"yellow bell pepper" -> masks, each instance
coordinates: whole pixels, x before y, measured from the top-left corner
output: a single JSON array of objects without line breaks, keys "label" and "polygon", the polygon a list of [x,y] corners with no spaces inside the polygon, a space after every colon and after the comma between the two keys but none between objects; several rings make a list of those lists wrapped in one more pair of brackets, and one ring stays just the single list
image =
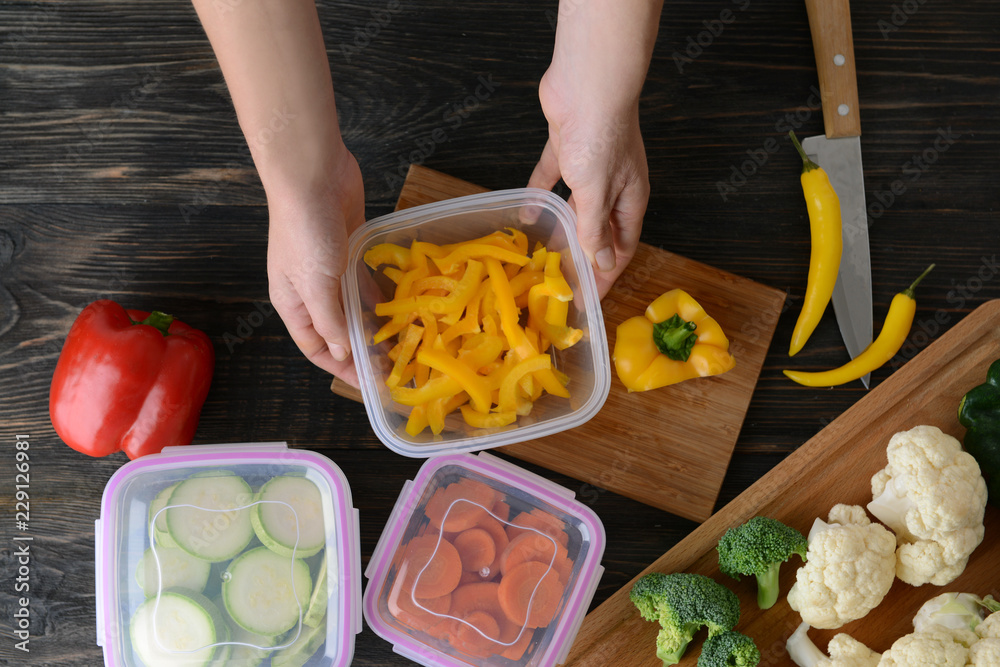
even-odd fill
[{"label": "yellow bell pepper", "polygon": [[735,367],[735,360],[729,352],[729,342],[718,323],[687,293],[679,289],[674,289],[660,296],[648,306],[644,315],[630,318],[618,326],[614,355],[617,374],[629,392],[650,390],[697,377],[704,377],[723,373]]}]

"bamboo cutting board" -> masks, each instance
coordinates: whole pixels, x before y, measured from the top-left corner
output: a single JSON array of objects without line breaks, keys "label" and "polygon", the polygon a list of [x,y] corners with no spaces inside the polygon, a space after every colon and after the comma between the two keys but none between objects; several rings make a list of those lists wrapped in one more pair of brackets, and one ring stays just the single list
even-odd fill
[{"label": "bamboo cutting board", "polygon": [[[866,505],[871,498],[870,477],[886,464],[885,448],[892,434],[922,424],[934,425],[961,440],[965,430],[957,422],[957,408],[961,397],[971,388],[985,381],[989,364],[1000,356],[1000,299],[982,305],[844,413],[641,573],[686,571],[705,574],[730,587],[741,599],[742,619],[736,629],[754,638],[762,654],[761,666],[793,665],[783,646],[800,621],[798,613],[790,610],[785,598],[801,563],[796,556],[781,568],[781,598],[773,608],[763,612],[756,607],[756,581],[750,576],[738,582],[718,573],[716,543],[727,529],[760,514],[779,519],[807,534],[815,516],[825,517],[835,503]],[[1000,597],[1000,509],[990,506],[985,517],[985,537],[961,576],[946,587],[912,587],[897,580],[882,604],[866,617],[836,630],[810,630],[810,637],[823,650],[836,632],[845,632],[881,653],[896,639],[912,631],[912,617],[925,600],[948,590]],[[628,598],[631,582],[587,615],[565,664],[569,667],[601,667],[617,665],[660,667],[661,661],[655,657],[656,624],[643,621]],[[680,665],[695,666],[704,632],[691,644]]]},{"label": "bamboo cutting board", "polygon": [[[541,439],[502,447],[505,453],[695,521],[703,521],[711,515],[786,295],[778,290],[643,243],[632,262],[602,302],[609,345],[614,349],[616,326],[629,317],[642,314],[650,301],[675,286],[690,292],[720,324],[730,338],[736,368],[721,376],[693,380],[649,392],[629,394],[612,370],[612,386],[605,406],[593,419],[578,428]],[[411,166],[397,205],[397,210],[450,198],[487,191],[478,186],[423,167]],[[332,388],[336,394],[360,401],[360,392],[336,379]]]}]

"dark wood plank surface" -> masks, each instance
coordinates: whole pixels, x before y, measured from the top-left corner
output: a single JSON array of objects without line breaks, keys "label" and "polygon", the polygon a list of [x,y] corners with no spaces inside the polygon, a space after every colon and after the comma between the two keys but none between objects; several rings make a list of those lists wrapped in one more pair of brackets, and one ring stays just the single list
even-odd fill
[{"label": "dark wood plank surface", "polygon": [[[100,665],[94,625],[93,528],[105,482],[126,459],[87,460],[58,441],[47,418],[48,386],[62,341],[79,309],[103,295],[132,307],[170,310],[213,337],[218,357],[215,378],[196,438],[198,443],[281,439],[322,452],[345,470],[361,515],[362,561],[366,564],[403,481],[413,476],[421,462],[397,456],[378,443],[360,406],[329,393],[329,377],[303,360],[266,304],[264,199],[213,55],[188,2],[83,0],[0,4],[0,428],[0,496],[4,509],[0,548],[0,665]],[[801,388],[782,377],[789,337],[804,287],[810,240],[795,155],[783,134],[793,126],[802,137],[821,132],[815,70],[804,5],[782,0],[668,0],[641,108],[653,189],[642,240],[789,292],[787,301],[718,503],[732,499],[866,393],[858,382],[831,390]],[[894,294],[932,260],[939,266],[922,285],[911,341],[890,365],[872,374],[875,385],[985,300],[1000,297],[998,159],[1000,155],[1000,7],[986,0],[956,3],[873,0],[852,7],[870,224],[876,327]],[[553,1],[463,4],[427,2],[320,3],[345,138],[363,166],[369,218],[391,211],[408,164],[417,162],[492,189],[524,186],[547,135],[535,90],[551,54],[556,5]],[[595,606],[693,530],[695,524],[540,468],[530,468],[576,491],[602,518],[610,538]],[[13,448],[16,434],[31,435],[30,654],[16,650],[10,632],[16,597]],[[831,311],[795,364],[824,369],[847,359]],[[357,637],[356,665],[408,665],[367,628]],[[491,78],[496,88],[485,102],[471,99],[480,77]],[[953,139],[944,152],[933,147],[941,132]],[[447,142],[426,142],[438,127],[447,131]],[[734,20],[716,24],[727,8]]]}]

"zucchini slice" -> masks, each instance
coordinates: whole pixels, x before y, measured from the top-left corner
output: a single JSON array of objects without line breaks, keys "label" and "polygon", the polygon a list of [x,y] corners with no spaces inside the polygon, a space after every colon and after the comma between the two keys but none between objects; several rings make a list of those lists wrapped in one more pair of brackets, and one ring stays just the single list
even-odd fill
[{"label": "zucchini slice", "polygon": [[305,477],[292,475],[275,476],[264,484],[254,499],[258,502],[252,507],[251,520],[254,530],[263,545],[284,556],[297,558],[306,558],[316,554],[322,549],[326,541],[322,499],[317,485]]},{"label": "zucchini slice", "polygon": [[198,593],[177,591],[165,591],[158,596],[149,598],[141,604],[132,617],[130,624],[131,643],[142,662],[149,667],[172,667],[176,665],[187,667],[204,667],[209,665],[220,655],[222,647],[212,646],[221,641],[227,641],[229,634],[219,611],[208,599]]},{"label": "zucchini slice", "polygon": [[220,562],[233,558],[247,546],[254,535],[250,520],[250,510],[248,506],[252,501],[253,494],[248,484],[240,477],[230,473],[217,476],[200,475],[191,477],[179,483],[170,496],[165,514],[169,534],[179,548],[198,558],[212,562]]},{"label": "zucchini slice", "polygon": [[203,592],[208,582],[212,566],[209,562],[195,557],[180,549],[158,546],[154,551],[152,547],[146,550],[136,569],[136,579],[146,597],[155,596],[158,591],[176,588],[182,588],[199,593]]},{"label": "zucchini slice", "polygon": [[298,624],[312,593],[312,581],[308,566],[302,559],[294,559],[278,555],[266,547],[259,547],[245,552],[232,561],[223,576],[222,595],[226,611],[239,626],[250,632],[268,636],[274,636],[290,630]]}]

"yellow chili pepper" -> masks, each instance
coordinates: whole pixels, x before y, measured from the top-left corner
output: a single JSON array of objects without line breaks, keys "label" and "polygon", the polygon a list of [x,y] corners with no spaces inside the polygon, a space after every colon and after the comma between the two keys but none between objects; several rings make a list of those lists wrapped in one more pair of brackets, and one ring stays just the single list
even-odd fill
[{"label": "yellow chili pepper", "polygon": [[721,328],[689,294],[679,289],[674,289],[660,296],[648,306],[644,315],[632,317],[619,325],[613,356],[617,373],[629,392],[649,390],[697,377],[702,377],[724,373],[735,366],[735,359],[728,353],[729,342]]},{"label": "yellow chili pepper", "polygon": [[805,298],[791,338],[789,355],[794,356],[805,344],[815,329],[830,301],[839,270],[842,252],[842,219],[839,199],[825,171],[808,158],[794,134],[790,131],[790,136],[803,161],[803,167],[800,179],[806,201],[810,223],[811,239],[810,261]]},{"label": "yellow chili pepper", "polygon": [[931,264],[910,286],[894,296],[881,331],[875,341],[868,346],[862,353],[840,368],[819,372],[783,371],[786,376],[800,384],[812,387],[824,387],[840,385],[861,378],[886,363],[899,351],[909,334],[915,314],[915,288],[921,281],[936,265]]}]

